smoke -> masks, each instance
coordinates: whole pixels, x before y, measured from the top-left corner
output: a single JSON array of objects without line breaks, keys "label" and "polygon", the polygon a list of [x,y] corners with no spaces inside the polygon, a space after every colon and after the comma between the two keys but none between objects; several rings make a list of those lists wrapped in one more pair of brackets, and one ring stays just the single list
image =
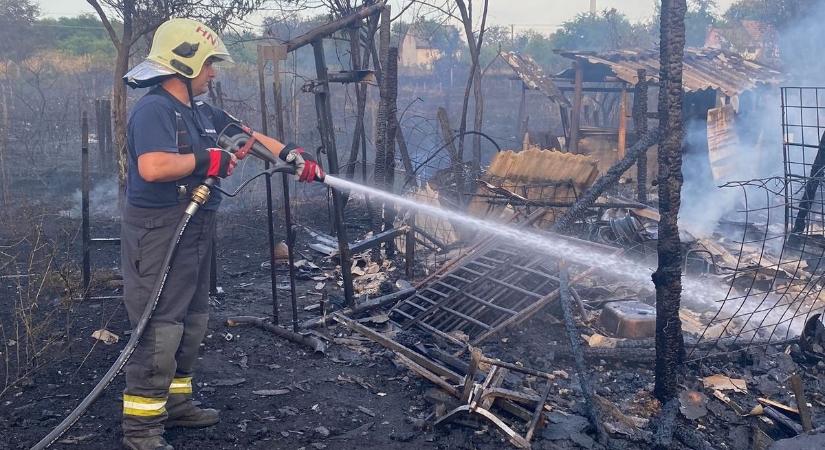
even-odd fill
[{"label": "smoke", "polygon": [[767,206],[763,195],[748,195],[747,202],[744,195],[755,188],[723,187],[726,183],[783,175],[783,151],[781,133],[781,103],[778,88],[766,87],[742,94],[733,106],[738,110],[735,120],[735,136],[725,147],[724,157],[712,163],[708,143],[707,121],[698,119],[686,123],[682,171],[684,179],[679,226],[696,237],[705,238],[719,231],[719,220],[744,221],[743,210]]},{"label": "smoke", "polygon": [[[736,168],[725,176],[713,178],[708,151],[706,121],[696,117],[686,124],[685,151],[683,162],[684,184],[682,194],[682,210],[680,216],[680,226],[697,237],[707,237],[719,231],[718,224],[720,220],[744,221],[743,215],[737,212],[745,207],[745,192],[739,188],[726,189],[719,186],[732,181],[742,181],[783,175],[782,101],[780,86],[761,86],[731,99],[731,104],[737,112],[735,119],[737,134],[734,152],[723,165]],[[819,57],[822,51],[819,47],[825,38],[825,8],[818,7],[805,11],[801,18],[789,22],[777,30],[777,45],[783,77],[782,86],[801,86],[806,87],[825,86],[825,58]],[[809,125],[825,124],[825,108],[821,110],[808,110],[803,120]],[[815,132],[805,132],[805,144],[816,144],[820,136]],[[752,210],[758,205],[752,202],[757,198],[764,199],[764,195],[749,196],[747,207]],[[801,101],[811,107],[817,99]],[[824,98],[819,100],[820,106],[825,105]]]},{"label": "smoke", "polygon": [[[119,203],[119,187],[117,178],[108,178],[100,181],[95,180],[89,194],[89,205],[90,217],[100,219],[106,219],[111,220],[120,216],[118,205]],[[70,208],[60,211],[61,216],[73,219],[80,219],[82,214],[82,193],[80,189],[76,189],[71,195],[69,202]]]},{"label": "smoke", "polygon": [[784,85],[789,86],[825,86],[825,60],[822,56],[822,43],[825,38],[825,5],[821,2],[816,2],[817,6],[809,8],[800,18],[791,22],[778,31],[778,42],[783,71],[787,74]]}]

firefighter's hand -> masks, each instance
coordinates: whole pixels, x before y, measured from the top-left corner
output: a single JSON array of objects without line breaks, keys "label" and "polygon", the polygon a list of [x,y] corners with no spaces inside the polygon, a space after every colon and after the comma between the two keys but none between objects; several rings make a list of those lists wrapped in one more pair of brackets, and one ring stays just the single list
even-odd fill
[{"label": "firefighter's hand", "polygon": [[217,148],[210,148],[203,151],[195,151],[195,167],[193,174],[206,178],[213,177],[225,178],[231,175],[238,161],[235,155],[225,150]]},{"label": "firefighter's hand", "polygon": [[287,162],[294,165],[296,169],[296,173],[299,181],[304,182],[323,181],[325,174],[315,159],[301,148],[293,147],[291,148],[287,147],[288,151],[283,159]]}]

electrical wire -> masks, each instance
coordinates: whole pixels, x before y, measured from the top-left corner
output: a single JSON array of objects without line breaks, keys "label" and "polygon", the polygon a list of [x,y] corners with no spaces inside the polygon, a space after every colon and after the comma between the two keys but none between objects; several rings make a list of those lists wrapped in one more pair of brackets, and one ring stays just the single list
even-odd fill
[{"label": "electrical wire", "polygon": [[490,141],[496,148],[497,152],[501,152],[501,147],[496,141],[486,134],[481,132],[470,130],[472,131],[467,131],[453,135],[448,141],[437,149],[414,169],[412,173],[408,175],[403,187],[406,188],[413,179],[415,179],[416,175],[421,168],[437,156],[439,152],[450,145],[458,138],[467,135],[478,135]]}]

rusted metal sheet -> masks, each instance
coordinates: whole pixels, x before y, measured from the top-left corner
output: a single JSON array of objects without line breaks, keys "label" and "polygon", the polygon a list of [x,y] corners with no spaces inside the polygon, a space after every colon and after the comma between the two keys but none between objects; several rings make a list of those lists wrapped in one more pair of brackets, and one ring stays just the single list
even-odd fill
[{"label": "rusted metal sheet", "polygon": [[499,52],[502,59],[510,66],[529,89],[539,91],[555,102],[565,106],[570,106],[570,102],[566,99],[550,78],[536,62],[531,56],[514,52]]},{"label": "rusted metal sheet", "polygon": [[[528,200],[557,201],[562,202],[575,200],[579,194],[587,189],[599,174],[598,162],[585,155],[577,155],[556,151],[531,149],[522,152],[505,151],[499,152],[492,161],[482,181],[511,192]],[[469,206],[469,213],[480,217],[499,218],[513,211],[500,204],[494,205],[488,202],[490,190],[481,186]],[[538,227],[542,228],[552,223],[555,215],[554,211],[548,209],[548,213]]]},{"label": "rusted metal sheet", "polygon": [[737,154],[740,147],[740,143],[735,127],[735,110],[730,104],[717,108],[708,110],[707,127],[709,158],[714,181],[723,182],[731,181],[736,175],[738,159]]},{"label": "rusted metal sheet", "polygon": [[[729,96],[734,96],[751,89],[760,84],[779,84],[783,78],[782,73],[772,68],[746,59],[736,54],[719,49],[705,48],[687,48],[685,52],[683,74],[683,84],[685,92],[691,92],[709,89],[716,89]],[[638,81],[638,70],[644,69],[651,79],[659,73],[660,67],[659,62],[660,58],[659,51],[655,50],[625,50],[601,53],[589,52],[560,52],[561,55],[569,59],[585,61],[591,64],[605,66],[619,79],[635,85]],[[559,74],[564,78],[573,79],[572,69]],[[599,81],[590,79],[585,74],[585,81]]]}]

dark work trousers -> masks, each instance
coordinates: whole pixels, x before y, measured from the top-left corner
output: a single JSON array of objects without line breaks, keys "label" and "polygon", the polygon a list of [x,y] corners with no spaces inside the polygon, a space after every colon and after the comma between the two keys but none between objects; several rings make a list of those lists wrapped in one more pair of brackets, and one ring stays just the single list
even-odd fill
[{"label": "dark work trousers", "polygon": [[[135,351],[125,366],[126,388],[124,392],[123,433],[128,436],[143,436],[160,435],[164,432],[163,423],[167,417],[167,402],[170,393],[191,395],[191,377],[198,350],[207,328],[211,255],[215,230],[215,211],[200,210],[191,219],[178,246],[163,292],[146,329]],[[156,279],[161,271],[164,258],[186,205],[155,209],[126,205],[122,214],[121,233],[121,261],[124,284],[124,301],[132,328],[136,326],[151,296]]]}]

